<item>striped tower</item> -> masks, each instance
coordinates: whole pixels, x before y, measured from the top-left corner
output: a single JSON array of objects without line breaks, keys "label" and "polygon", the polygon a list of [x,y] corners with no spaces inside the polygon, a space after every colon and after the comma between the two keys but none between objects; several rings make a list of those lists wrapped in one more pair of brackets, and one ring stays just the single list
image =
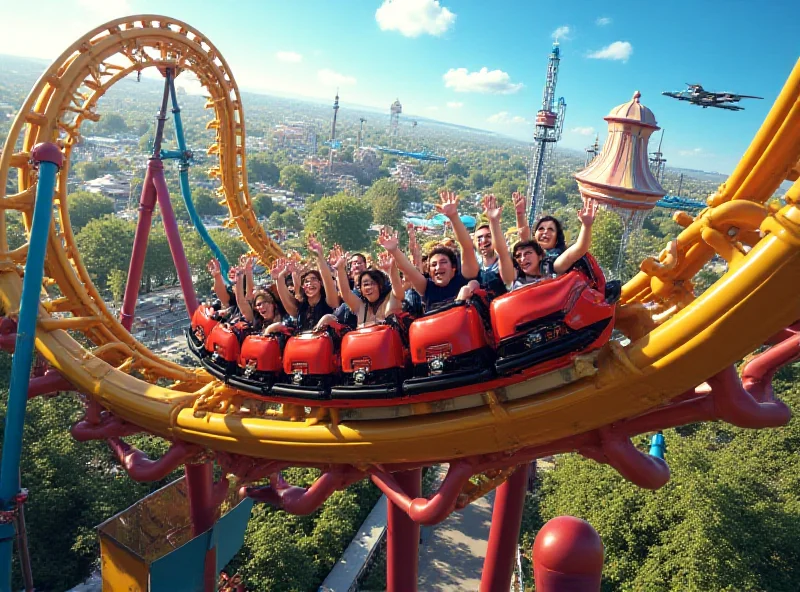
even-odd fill
[{"label": "striped tower", "polygon": [[615,269],[619,272],[630,232],[640,227],[647,214],[666,193],[651,171],[648,156],[648,144],[650,136],[659,129],[653,111],[640,103],[641,92],[636,91],[630,101],[616,107],[604,118],[608,123],[608,135],[600,153],[586,168],[574,175],[582,197],[595,200],[607,209],[617,212],[623,220],[623,235]]}]

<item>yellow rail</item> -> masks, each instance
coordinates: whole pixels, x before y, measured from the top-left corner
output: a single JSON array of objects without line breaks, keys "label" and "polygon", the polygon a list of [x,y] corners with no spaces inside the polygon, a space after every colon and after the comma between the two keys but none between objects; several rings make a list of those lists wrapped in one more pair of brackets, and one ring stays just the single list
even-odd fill
[{"label": "yellow rail", "polygon": [[[763,205],[800,159],[800,61],[739,166],[696,219],[680,218],[686,227],[662,255],[642,262],[642,271],[624,287],[618,326],[627,331],[632,342],[624,348],[615,343],[601,351],[596,375],[541,393],[541,377],[484,395],[491,404],[458,411],[419,414],[392,420],[333,421],[322,412],[308,419],[302,409],[288,407],[268,417],[244,413],[235,404],[228,413],[214,411],[213,401],[235,401],[238,394],[200,371],[164,361],[134,340],[107,310],[80,259],[69,220],[66,185],[70,154],[85,119],[96,119],[96,101],[119,79],[142,68],[168,65],[193,72],[208,92],[215,140],[209,152],[219,157],[210,174],[219,179],[232,219],[253,251],[267,263],[281,252],[255,220],[247,190],[242,103],[233,76],[216,48],[199,32],[184,23],[163,16],[144,15],[115,20],[92,31],[67,49],[38,81],[13,124],[0,161],[0,192],[4,191],[11,168],[19,173],[19,193],[0,196],[0,302],[8,315],[18,311],[26,248],[8,252],[5,210],[20,210],[28,225],[36,179],[26,157],[37,142],[58,140],[68,160],[57,183],[57,218],[51,226],[46,264],[47,285],[57,284],[62,296],[42,303],[36,345],[40,353],[77,387],[120,417],[158,435],[189,441],[211,449],[292,462],[370,463],[431,462],[477,454],[512,450],[584,432],[646,411],[699,384],[761,345],[765,340],[800,317],[800,210],[795,206],[800,194],[799,180],[787,196],[788,205],[780,208]],[[716,252],[730,262],[728,272],[698,299],[692,295],[691,279]],[[90,352],[66,331],[81,332],[96,348]],[[156,382],[173,381],[168,389]]]}]

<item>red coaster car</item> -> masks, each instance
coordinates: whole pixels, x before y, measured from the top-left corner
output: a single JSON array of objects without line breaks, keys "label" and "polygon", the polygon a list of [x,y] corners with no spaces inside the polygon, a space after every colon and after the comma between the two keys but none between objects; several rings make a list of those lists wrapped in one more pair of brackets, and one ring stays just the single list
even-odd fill
[{"label": "red coaster car", "polygon": [[215,326],[205,341],[205,348],[209,355],[202,359],[203,366],[213,375],[224,380],[236,372],[241,350],[240,345],[245,336],[249,325],[242,321],[234,323],[221,322]]},{"label": "red coaster car", "polygon": [[456,388],[489,380],[494,376],[493,368],[494,354],[484,321],[487,316],[480,313],[485,307],[483,297],[474,297],[468,301],[457,301],[435,310],[416,320],[410,325],[409,338],[414,377],[404,382],[403,389],[406,394],[417,394],[430,391]]},{"label": "red coaster car", "polygon": [[192,316],[191,325],[191,329],[187,331],[188,344],[192,353],[201,358],[205,356],[207,352],[204,348],[204,344],[206,339],[220,320],[218,313],[211,305],[203,304],[196,309]]},{"label": "red coaster car", "polygon": [[329,398],[331,386],[340,373],[340,359],[334,339],[334,332],[329,329],[321,331],[305,331],[289,338],[283,354],[283,369],[285,376],[285,382],[275,383],[271,393],[283,396],[318,400]]},{"label": "red coaster car", "polygon": [[332,389],[331,394],[333,398],[361,399],[368,398],[394,398],[402,395],[402,382],[405,377],[409,356],[408,350],[404,346],[399,328],[386,324],[376,324],[347,333],[342,340],[341,357],[343,376],[342,384]]},{"label": "red coaster car", "polygon": [[574,354],[592,351],[604,345],[610,338],[614,323],[615,302],[619,298],[620,282],[606,283],[603,274],[593,257],[586,255],[573,270],[557,278],[544,280],[496,298],[491,305],[492,328],[497,345],[496,370],[501,374],[510,374],[547,361]]},{"label": "red coaster car", "polygon": [[282,362],[281,353],[283,336],[278,334],[272,335],[248,335],[242,343],[236,373],[229,378],[228,382],[234,387],[258,393],[267,393],[282,371]]}]

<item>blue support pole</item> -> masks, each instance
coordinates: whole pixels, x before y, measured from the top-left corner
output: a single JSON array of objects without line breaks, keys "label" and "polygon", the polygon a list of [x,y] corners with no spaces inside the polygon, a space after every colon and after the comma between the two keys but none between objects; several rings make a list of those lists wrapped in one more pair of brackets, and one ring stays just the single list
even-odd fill
[{"label": "blue support pole", "polygon": [[20,492],[20,466],[25,415],[37,320],[44,272],[43,268],[52,213],[52,204],[58,170],[63,165],[63,155],[56,144],[46,143],[36,145],[32,152],[32,160],[39,165],[39,172],[28,252],[23,283],[20,308],[12,367],[0,471],[0,509],[3,513],[0,522],[0,592],[10,592],[13,545],[15,531],[13,518],[17,505],[17,496]]},{"label": "blue support pole", "polygon": [[662,432],[660,431],[652,436],[649,454],[662,460],[665,458],[666,446],[665,439]]},{"label": "blue support pole", "polygon": [[[208,246],[219,263],[222,276],[226,283],[230,283],[228,276],[230,265],[227,259],[208,232],[198,214],[192,200],[188,174],[190,153],[187,149],[174,82],[174,79],[170,79],[169,83],[176,138],[178,146],[179,170],[179,177],[181,194],[193,225],[203,241]],[[175,151],[162,151],[162,158],[176,158]]]}]

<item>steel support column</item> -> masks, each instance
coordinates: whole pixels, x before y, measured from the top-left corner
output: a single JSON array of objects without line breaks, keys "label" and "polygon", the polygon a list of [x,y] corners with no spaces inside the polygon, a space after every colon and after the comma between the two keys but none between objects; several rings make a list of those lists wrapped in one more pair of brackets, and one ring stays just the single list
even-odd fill
[{"label": "steel support column", "polygon": [[[418,567],[420,526],[410,518],[407,513],[387,499],[387,571],[386,576],[387,592],[416,592],[418,580]],[[419,497],[421,493],[421,468],[408,471],[394,473],[397,482],[411,499]]]},{"label": "steel support column", "polygon": [[11,589],[12,557],[18,506],[21,499],[20,465],[22,450],[24,425],[35,339],[36,328],[44,275],[44,263],[52,215],[52,206],[58,171],[63,163],[63,155],[59,147],[51,142],[35,146],[30,156],[39,168],[27,258],[25,269],[12,365],[0,471],[0,591],[5,592]]},{"label": "steel support column", "polygon": [[516,557],[522,514],[528,479],[528,463],[521,466],[496,490],[487,550],[481,579],[480,592],[507,592],[510,588]]},{"label": "steel support column", "polygon": [[[216,509],[214,500],[213,481],[213,462],[206,462],[201,464],[185,464],[185,471],[190,514],[192,525],[192,536],[197,536],[207,531],[215,525]],[[204,592],[214,592],[216,588],[216,548],[212,541],[212,546],[207,550],[204,567]]]}]

